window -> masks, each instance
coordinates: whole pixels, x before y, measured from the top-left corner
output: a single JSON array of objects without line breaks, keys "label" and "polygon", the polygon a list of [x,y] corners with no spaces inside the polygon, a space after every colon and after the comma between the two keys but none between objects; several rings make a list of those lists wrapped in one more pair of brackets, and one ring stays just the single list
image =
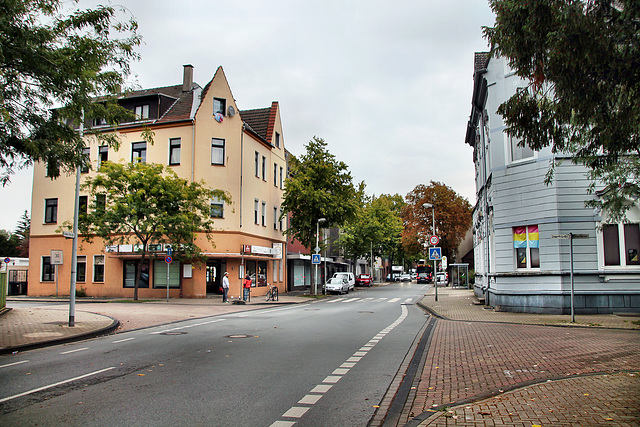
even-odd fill
[{"label": "window", "polygon": [[540,268],[539,251],[539,234],[537,225],[532,225],[528,226],[513,227],[513,239],[516,256],[516,268],[521,269]]},{"label": "window", "polygon": [[277,186],[277,169],[278,167],[276,163],[274,163],[273,176],[273,180],[274,186],[278,187]]},{"label": "window", "polygon": [[276,148],[279,148],[280,146],[280,135],[277,131],[275,134],[275,144]]},{"label": "window", "polygon": [[105,255],[95,255],[93,259],[93,282],[104,282],[104,276],[105,268],[104,270],[105,260]]},{"label": "window", "polygon": [[108,146],[100,146],[98,150],[98,170],[102,162],[103,163],[108,160]]},{"label": "window", "polygon": [[264,156],[262,156],[262,179],[266,181],[266,157]]},{"label": "window", "polygon": [[93,121],[93,125],[96,126],[103,126],[108,124],[105,118],[95,118]]},{"label": "window", "polygon": [[640,265],[640,260],[639,256],[640,248],[640,224],[605,224],[603,227],[604,261],[605,266],[636,266]]},{"label": "window", "polygon": [[210,204],[210,216],[214,218],[223,218],[224,216],[224,202],[218,198],[212,198]]},{"label": "window", "polygon": [[90,169],[90,161],[91,163],[90,156],[90,149],[89,147],[85,147],[84,149],[83,147],[83,161],[81,167],[81,173],[88,173]]},{"label": "window", "polygon": [[58,176],[59,174],[59,167],[56,161],[52,160],[50,160],[47,164],[46,171],[46,175],[47,177],[51,177]]},{"label": "window", "polygon": [[220,114],[225,117],[226,104],[226,100],[224,99],[218,98],[214,98],[213,101],[213,114]]},{"label": "window", "polygon": [[277,207],[274,206],[273,209],[273,224],[274,230],[277,230],[278,215],[278,211]]},{"label": "window", "polygon": [[144,163],[146,162],[146,142],[137,142],[132,144],[132,162],[135,163],[141,162]]},{"label": "window", "polygon": [[79,282],[85,282],[86,280],[86,256],[77,256],[76,271],[76,281]]},{"label": "window", "polygon": [[520,147],[521,139],[512,137],[508,137],[510,142],[511,156],[511,161],[518,161],[534,157],[534,152],[531,148],[526,145]]},{"label": "window", "polygon": [[84,195],[85,196],[79,196],[79,207],[78,211],[79,213],[79,217],[82,217],[87,215],[88,209],[88,196]]},{"label": "window", "polygon": [[266,226],[266,202],[263,201],[262,203],[261,218],[261,222],[262,226]]},{"label": "window", "polygon": [[[167,288],[167,264],[162,260],[155,260],[153,264],[154,268],[153,283],[153,287],[165,289]],[[174,289],[180,288],[180,263],[175,261],[169,265],[169,288]]]},{"label": "window", "polygon": [[283,189],[283,167],[280,167],[279,170],[279,185],[280,189]]},{"label": "window", "polygon": [[43,256],[42,259],[42,272],[41,281],[44,282],[53,281],[55,280],[54,267],[51,263],[51,257],[49,256]]},{"label": "window", "polygon": [[211,153],[211,165],[224,165],[225,153],[225,139],[212,138]]},{"label": "window", "polygon": [[283,213],[282,208],[280,208],[279,225],[279,230],[282,231],[283,229]]},{"label": "window", "polygon": [[[140,265],[140,261],[136,260],[123,260],[123,288],[135,288],[135,281],[137,270]],[[146,259],[145,262],[140,273],[140,279],[138,283],[138,288],[149,288],[149,263]]]},{"label": "window", "polygon": [[51,199],[45,199],[45,212],[44,223],[57,223],[57,218],[58,200],[56,197]]},{"label": "window", "polygon": [[257,287],[267,286],[267,261],[245,260],[245,272],[251,277],[252,281],[252,287],[259,286]]},{"label": "window", "polygon": [[259,154],[256,150],[255,155],[255,176],[258,177],[259,177]]},{"label": "window", "polygon": [[104,211],[106,206],[106,195],[104,194],[99,194],[97,195],[96,196],[96,211]]},{"label": "window", "polygon": [[143,119],[148,119],[149,117],[149,106],[148,104],[146,105],[136,106],[135,109],[135,116],[136,114],[138,120]]},{"label": "window", "polygon": [[181,138],[173,138],[169,140],[169,165],[180,165]]},{"label": "window", "polygon": [[255,199],[254,202],[254,223],[256,224],[260,223],[258,221],[258,215],[259,203],[258,199]]}]

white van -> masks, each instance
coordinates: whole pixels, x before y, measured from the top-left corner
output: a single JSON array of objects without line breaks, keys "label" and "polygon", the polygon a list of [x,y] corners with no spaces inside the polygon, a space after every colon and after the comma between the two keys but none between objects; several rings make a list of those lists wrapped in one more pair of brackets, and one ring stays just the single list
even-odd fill
[{"label": "white van", "polygon": [[349,272],[335,272],[332,278],[346,278],[349,286],[349,291],[354,290],[355,288],[355,277],[353,273]]}]

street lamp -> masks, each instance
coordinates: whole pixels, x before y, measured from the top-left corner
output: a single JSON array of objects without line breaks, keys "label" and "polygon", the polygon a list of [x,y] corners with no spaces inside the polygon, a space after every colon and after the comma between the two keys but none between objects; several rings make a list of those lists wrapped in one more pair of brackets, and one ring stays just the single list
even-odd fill
[{"label": "street lamp", "polygon": [[[435,207],[433,204],[429,203],[425,203],[424,202],[423,207],[432,209],[432,220],[433,218],[432,227],[432,235],[434,236],[436,235],[435,226]],[[437,282],[436,264],[436,260],[435,259],[433,260],[434,266],[432,275],[435,291],[435,301],[438,301]]]},{"label": "street lamp", "polygon": [[[316,235],[316,243],[315,252],[317,255],[320,251],[319,244],[319,225],[322,221],[322,223],[326,222],[326,218],[320,218],[317,220]],[[317,295],[317,288],[318,270],[318,266],[319,265],[315,264],[314,286],[314,295]]]}]

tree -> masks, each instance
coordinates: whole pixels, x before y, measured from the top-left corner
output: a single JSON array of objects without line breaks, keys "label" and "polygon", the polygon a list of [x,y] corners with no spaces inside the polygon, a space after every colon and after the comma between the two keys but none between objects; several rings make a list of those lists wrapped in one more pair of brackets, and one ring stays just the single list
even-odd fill
[{"label": "tree", "polygon": [[[491,7],[496,15],[495,26],[484,28],[484,35],[491,42],[493,54],[505,57],[518,76],[530,82],[528,89],[519,91],[499,107],[498,111],[504,118],[507,134],[522,139],[525,144],[536,150],[551,146],[554,153],[568,153],[574,162],[587,166],[592,183],[591,191],[595,190],[596,182],[607,185],[608,190],[599,199],[588,203],[593,206],[598,206],[610,212],[610,220],[616,222],[621,220],[630,206],[628,200],[637,200],[640,195],[640,51],[640,3],[636,0],[581,1],[577,0],[490,0]],[[551,164],[546,182],[552,181],[555,165]]]},{"label": "tree", "polygon": [[[415,187],[406,197],[407,204],[403,215],[405,227],[403,235],[403,242],[416,245],[422,249],[428,242],[429,236],[433,235],[433,215],[435,211],[435,233],[440,239],[439,245],[442,249],[442,255],[452,259],[472,222],[472,207],[466,199],[459,195],[451,188],[441,183],[432,181],[428,187],[422,184]],[[434,208],[423,207],[426,202],[432,204]]]},{"label": "tree", "polygon": [[[133,49],[142,41],[137,32],[137,24],[133,18],[123,22],[116,20],[116,9],[111,6],[99,6],[94,9],[76,10],[65,16],[63,9],[69,2],[61,0],[5,0],[0,3],[0,168],[0,180],[5,186],[16,169],[41,161],[47,163],[50,176],[57,177],[62,170],[72,171],[83,162],[83,139],[74,128],[83,116],[88,125],[93,119],[100,118],[113,125],[133,117],[132,113],[118,106],[115,96],[103,96],[120,92],[129,73],[129,61],[138,57]],[[118,140],[113,132],[99,135],[107,144],[118,146]],[[96,96],[101,96],[100,102],[94,102]]]},{"label": "tree", "polygon": [[361,202],[354,217],[347,221],[341,232],[338,243],[344,250],[346,254],[354,259],[365,257],[369,257],[373,251],[373,256],[393,253],[398,246],[403,228],[400,211],[396,206],[405,204],[399,195],[393,196],[383,195],[377,198],[365,196],[363,192],[365,186],[361,185]]},{"label": "tree", "polygon": [[0,229],[0,256],[7,257],[16,257],[20,256],[19,241],[19,236],[6,230]]},{"label": "tree", "polygon": [[16,230],[16,235],[18,235],[19,241],[18,248],[20,252],[19,257],[29,257],[30,227],[30,223],[31,221],[27,211],[26,210],[21,217]]},{"label": "tree", "polygon": [[[176,259],[192,259],[199,254],[200,250],[196,243],[196,233],[203,233],[210,241],[213,224],[211,217],[211,198],[218,198],[228,203],[231,201],[227,193],[220,190],[210,190],[205,187],[203,183],[191,182],[179,177],[170,169],[158,164],[138,163],[121,163],[103,162],[96,176],[87,178],[82,189],[88,190],[93,201],[88,211],[79,216],[79,229],[86,241],[92,241],[94,237],[101,237],[107,245],[136,243],[140,245],[140,265],[144,264],[149,243],[171,243]],[[134,299],[138,300],[138,287],[141,271],[138,267],[134,287]]]},{"label": "tree", "polygon": [[287,180],[282,206],[283,215],[289,215],[289,224],[287,234],[293,236],[311,251],[315,247],[317,222],[321,218],[326,218],[323,227],[340,227],[355,214],[358,201],[350,172],[346,164],[337,160],[327,149],[327,145],[323,139],[315,137],[305,146],[307,152],[298,158],[292,156],[290,160],[291,175]]}]

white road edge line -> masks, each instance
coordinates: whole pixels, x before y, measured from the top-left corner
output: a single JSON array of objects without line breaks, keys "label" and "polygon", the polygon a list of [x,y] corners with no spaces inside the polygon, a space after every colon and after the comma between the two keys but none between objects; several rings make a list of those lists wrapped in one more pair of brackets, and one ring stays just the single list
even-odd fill
[{"label": "white road edge line", "polygon": [[45,386],[21,393],[16,395],[10,396],[0,399],[0,403],[18,398],[27,395],[58,386],[64,384],[95,375],[114,369],[116,367],[110,367],[104,369],[86,374],[66,380],[60,382]]},{"label": "white road edge line", "polygon": [[30,360],[26,360],[22,361],[11,363],[5,365],[1,365],[0,368],[3,368],[8,367],[25,363],[28,363],[29,361]]}]

